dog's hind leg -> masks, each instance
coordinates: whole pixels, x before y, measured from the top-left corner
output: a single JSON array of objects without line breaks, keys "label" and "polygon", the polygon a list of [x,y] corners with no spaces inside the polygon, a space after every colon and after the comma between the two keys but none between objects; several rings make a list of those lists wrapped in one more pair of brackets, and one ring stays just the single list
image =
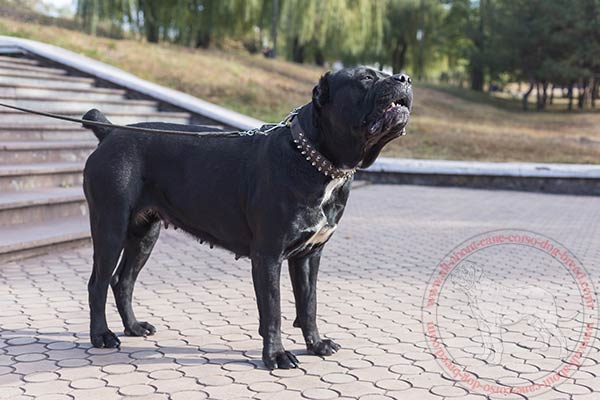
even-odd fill
[{"label": "dog's hind leg", "polygon": [[139,273],[146,263],[159,236],[160,228],[160,220],[156,220],[138,225],[130,226],[127,236],[123,254],[121,261],[111,281],[111,285],[115,298],[118,310],[123,322],[125,334],[129,336],[145,336],[155,334],[156,328],[147,322],[138,321],[135,316],[132,306],[132,302],[134,286]]},{"label": "dog's hind leg", "polygon": [[107,293],[113,271],[114,271],[125,240],[127,221],[126,216],[120,219],[116,217],[109,219],[96,218],[92,208],[90,206],[90,215],[94,253],[92,274],[88,283],[88,288],[90,312],[90,338],[94,347],[105,348],[120,347],[120,342],[116,335],[108,329],[105,312]]},{"label": "dog's hind leg", "polygon": [[311,255],[302,257],[293,257],[288,260],[290,277],[292,284],[295,299],[297,316],[294,322],[294,326],[302,329],[308,351],[317,355],[330,355],[338,351],[341,347],[336,343],[329,339],[321,339],[318,330],[316,322],[317,300],[317,278],[320,261],[321,248]]}]

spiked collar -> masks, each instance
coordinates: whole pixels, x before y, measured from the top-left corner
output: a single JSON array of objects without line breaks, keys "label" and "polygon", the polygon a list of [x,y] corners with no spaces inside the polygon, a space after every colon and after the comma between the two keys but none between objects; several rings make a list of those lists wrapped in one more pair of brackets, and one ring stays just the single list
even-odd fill
[{"label": "spiked collar", "polygon": [[356,168],[348,170],[341,169],[337,167],[316,149],[303,132],[303,131],[298,118],[292,118],[290,126],[294,144],[298,150],[312,166],[325,176],[334,179],[346,179],[352,177],[356,171]]}]

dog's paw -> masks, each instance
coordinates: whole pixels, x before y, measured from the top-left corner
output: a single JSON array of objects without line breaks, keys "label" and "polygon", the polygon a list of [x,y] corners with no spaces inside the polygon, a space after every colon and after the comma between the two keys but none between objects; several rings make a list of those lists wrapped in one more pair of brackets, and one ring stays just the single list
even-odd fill
[{"label": "dog's paw", "polygon": [[112,332],[109,330],[103,333],[95,335],[91,335],[91,342],[94,347],[99,348],[119,348],[121,343],[118,337]]},{"label": "dog's paw", "polygon": [[130,336],[134,336],[138,337],[142,336],[144,337],[152,335],[156,332],[156,328],[148,322],[141,322],[137,321],[130,326],[131,327],[126,327],[124,331],[125,335]]},{"label": "dog's paw", "polygon": [[307,346],[308,351],[315,355],[324,356],[329,356],[337,352],[341,347],[340,345],[329,339],[325,339],[312,344]]},{"label": "dog's paw", "polygon": [[264,364],[267,369],[272,370],[276,368],[283,369],[298,368],[299,362],[295,355],[287,351],[283,350],[269,355],[263,355],[263,360]]}]

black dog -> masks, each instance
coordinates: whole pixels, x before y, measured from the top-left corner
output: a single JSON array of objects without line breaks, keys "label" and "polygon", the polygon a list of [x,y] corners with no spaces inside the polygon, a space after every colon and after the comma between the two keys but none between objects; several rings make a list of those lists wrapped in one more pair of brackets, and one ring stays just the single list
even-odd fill
[{"label": "black dog", "polygon": [[[389,75],[367,68],[358,67],[325,74],[314,89],[312,101],[300,109],[291,126],[279,127],[267,135],[244,136],[237,138],[202,138],[187,136],[130,132],[115,128],[91,127],[101,143],[85,164],[84,188],[89,207],[94,253],[92,274],[88,285],[91,320],[91,343],[97,347],[119,347],[119,338],[107,328],[105,305],[109,283],[112,287],[127,335],[142,336],[154,334],[155,329],[150,323],[137,321],[132,308],[132,293],[137,276],[147,260],[159,235],[161,221],[176,226],[201,239],[251,259],[253,280],[260,318],[259,332],[263,339],[263,360],[267,368],[288,368],[297,366],[297,358],[282,347],[279,282],[282,260],[288,260],[295,299],[297,316],[293,326],[301,327],[309,353],[328,356],[340,348],[335,342],[320,338],[316,324],[316,284],[321,253],[342,215],[348,197],[354,169],[372,164],[385,144],[403,134],[408,121],[412,99],[411,81],[406,75]],[[202,127],[157,123],[141,123],[133,126],[186,131],[203,131]],[[107,122],[106,118],[96,110],[90,110],[83,119]]]}]

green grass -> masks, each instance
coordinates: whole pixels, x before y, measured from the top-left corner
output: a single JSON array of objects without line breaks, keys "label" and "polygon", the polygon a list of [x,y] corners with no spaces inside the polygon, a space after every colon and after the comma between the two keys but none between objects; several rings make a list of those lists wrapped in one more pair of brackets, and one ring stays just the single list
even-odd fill
[{"label": "green grass", "polygon": [[[499,161],[524,161],[586,163],[600,163],[600,112],[578,112],[568,113],[555,108],[549,112],[522,112],[519,99],[500,98],[449,86],[417,84],[414,90],[415,101],[407,136],[393,142],[385,148],[383,155],[397,157]],[[113,65],[150,81],[179,90],[242,113],[270,122],[281,120],[294,107],[310,101],[312,89],[324,71],[318,67],[300,65],[279,60],[269,60],[259,55],[250,55],[241,50],[196,50],[168,44],[150,44],[134,40],[118,40],[88,36],[76,31],[0,18],[0,34],[24,37],[57,45]]]}]

